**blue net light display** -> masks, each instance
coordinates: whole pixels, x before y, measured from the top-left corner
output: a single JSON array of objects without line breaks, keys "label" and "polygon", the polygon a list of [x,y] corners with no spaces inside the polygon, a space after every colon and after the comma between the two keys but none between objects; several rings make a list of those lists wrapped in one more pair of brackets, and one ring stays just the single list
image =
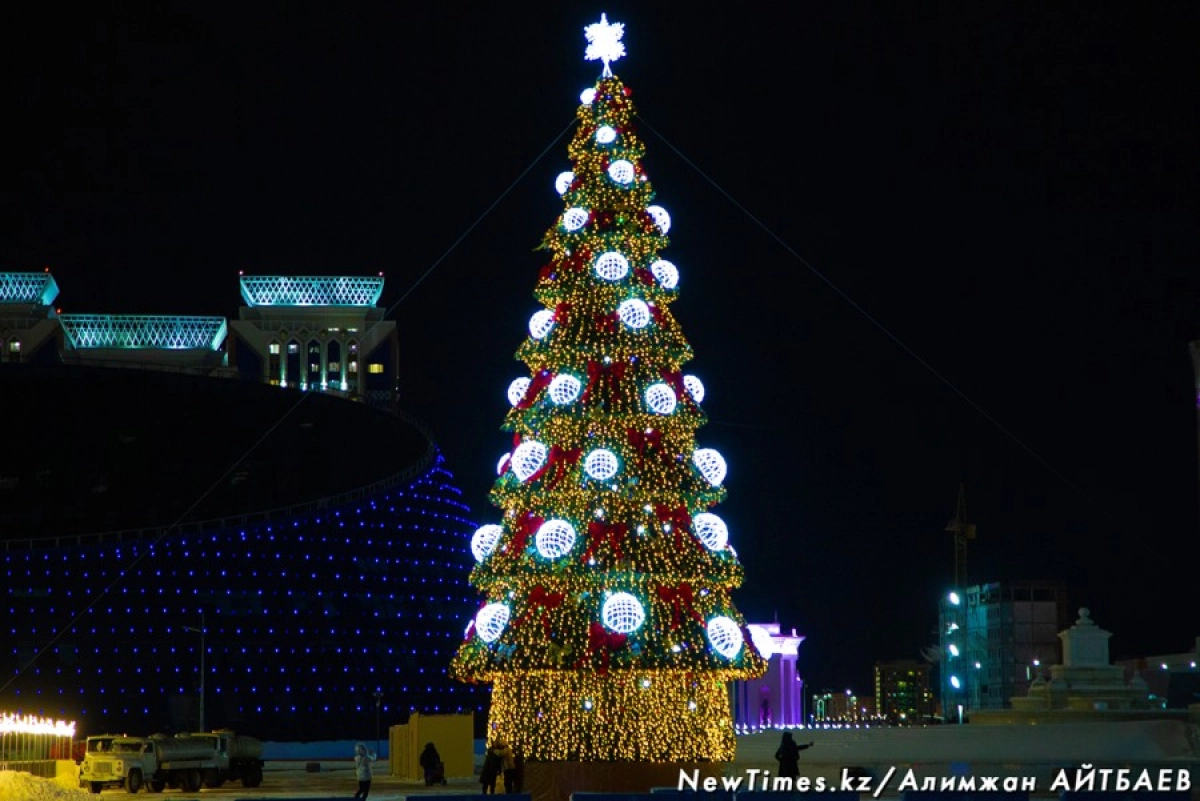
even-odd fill
[{"label": "blue net light display", "polygon": [[[10,705],[77,722],[85,734],[120,730],[145,735],[169,726],[173,709],[195,710],[202,642],[193,629],[204,619],[204,678],[207,727],[228,727],[263,740],[289,741],[360,738],[374,719],[376,690],[381,688],[384,722],[415,709],[431,715],[483,711],[487,698],[476,688],[449,680],[446,666],[462,636],[461,622],[477,606],[464,576],[471,563],[465,546],[475,525],[439,455],[432,466],[404,483],[317,508],[279,511],[268,518],[240,524],[222,521],[163,532],[158,529],[6,543],[0,554],[0,593],[7,619],[0,666],[6,676],[18,675],[5,692]],[[47,658],[31,660],[60,626],[66,626]]]}]

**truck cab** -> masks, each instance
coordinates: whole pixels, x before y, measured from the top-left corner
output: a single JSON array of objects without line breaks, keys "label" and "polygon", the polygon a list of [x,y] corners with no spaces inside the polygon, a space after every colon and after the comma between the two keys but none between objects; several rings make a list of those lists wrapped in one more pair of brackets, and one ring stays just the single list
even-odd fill
[{"label": "truck cab", "polygon": [[120,787],[134,794],[141,789],[147,777],[154,776],[157,771],[157,759],[155,750],[151,742],[145,738],[116,735],[99,735],[88,738],[79,776],[81,786],[85,787],[93,793],[100,793],[105,787]]}]

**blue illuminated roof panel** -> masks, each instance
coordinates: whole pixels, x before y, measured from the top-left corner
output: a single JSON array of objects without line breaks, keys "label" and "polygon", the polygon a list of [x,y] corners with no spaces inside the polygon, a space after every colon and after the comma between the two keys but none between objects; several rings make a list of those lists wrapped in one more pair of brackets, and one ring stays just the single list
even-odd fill
[{"label": "blue illuminated roof panel", "polygon": [[47,272],[26,273],[0,272],[0,303],[51,305],[59,293],[58,287],[53,277]]},{"label": "blue illuminated roof panel", "polygon": [[306,307],[317,306],[374,307],[382,292],[384,277],[342,276],[240,276],[242,295],[248,306]]},{"label": "blue illuminated roof panel", "polygon": [[218,350],[226,337],[228,327],[224,317],[196,317],[182,316],[63,314],[59,319],[70,346],[77,349],[101,348],[120,349],[165,349],[169,350],[198,349]]}]

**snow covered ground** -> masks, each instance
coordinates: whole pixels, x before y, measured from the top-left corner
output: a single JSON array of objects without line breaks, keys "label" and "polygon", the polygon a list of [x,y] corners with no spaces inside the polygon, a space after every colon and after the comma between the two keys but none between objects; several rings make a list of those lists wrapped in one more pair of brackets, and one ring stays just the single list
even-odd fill
[{"label": "snow covered ground", "polygon": [[[981,725],[899,728],[793,730],[798,743],[814,742],[814,747],[801,753],[802,775],[840,777],[842,768],[857,767],[879,780],[892,767],[896,774],[886,795],[894,798],[897,781],[907,772],[919,778],[955,776],[1034,778],[1041,796],[1054,795],[1047,791],[1058,770],[1089,764],[1097,769],[1112,768],[1189,769],[1195,786],[1200,786],[1200,725],[1174,721],[1133,721],[1123,722],[1027,725]],[[82,801],[96,797],[74,786],[74,779],[47,780],[9,771],[0,771],[0,801]],[[326,772],[344,761],[349,768],[354,742],[339,741],[315,743],[264,743],[268,773],[274,762],[318,760]],[[726,775],[736,777],[754,769],[776,770],[774,753],[780,741],[780,731],[739,736],[737,758],[726,770]]]}]

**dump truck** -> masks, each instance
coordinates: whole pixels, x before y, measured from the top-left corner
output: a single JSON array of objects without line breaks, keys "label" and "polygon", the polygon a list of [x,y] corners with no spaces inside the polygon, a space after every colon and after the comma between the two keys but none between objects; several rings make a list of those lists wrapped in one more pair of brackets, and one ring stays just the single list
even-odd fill
[{"label": "dump truck", "polygon": [[118,787],[135,794],[144,786],[148,792],[156,793],[168,788],[196,793],[202,786],[219,787],[229,780],[240,780],[244,787],[258,787],[262,780],[261,742],[252,737],[240,736],[227,730],[201,734],[155,735],[148,737],[97,737],[94,749],[90,738],[80,770],[80,784],[96,794],[108,787]]}]

